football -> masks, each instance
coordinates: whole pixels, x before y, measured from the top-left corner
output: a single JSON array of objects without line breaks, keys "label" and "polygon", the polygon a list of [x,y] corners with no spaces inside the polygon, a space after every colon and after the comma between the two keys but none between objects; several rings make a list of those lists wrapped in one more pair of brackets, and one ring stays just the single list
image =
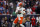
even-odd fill
[{"label": "football", "polygon": [[21,14],[21,10],[18,10],[18,14]]}]

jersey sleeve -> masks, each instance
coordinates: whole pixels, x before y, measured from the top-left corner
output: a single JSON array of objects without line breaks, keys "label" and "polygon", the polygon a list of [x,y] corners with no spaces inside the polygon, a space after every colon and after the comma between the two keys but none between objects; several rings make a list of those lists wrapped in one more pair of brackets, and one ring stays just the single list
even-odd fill
[{"label": "jersey sleeve", "polygon": [[18,11],[18,8],[17,7],[15,13],[19,12]]}]

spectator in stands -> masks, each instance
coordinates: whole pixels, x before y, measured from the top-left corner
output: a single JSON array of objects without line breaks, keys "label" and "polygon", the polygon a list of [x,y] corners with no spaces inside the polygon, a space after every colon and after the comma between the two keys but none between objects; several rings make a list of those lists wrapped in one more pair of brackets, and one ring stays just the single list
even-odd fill
[{"label": "spectator in stands", "polygon": [[14,16],[10,15],[9,22],[13,23],[11,22],[13,22],[13,17]]},{"label": "spectator in stands", "polygon": [[29,2],[27,2],[27,7],[30,6]]},{"label": "spectator in stands", "polygon": [[40,5],[39,5],[36,10],[36,14],[40,14]]},{"label": "spectator in stands", "polygon": [[5,27],[8,27],[8,20],[6,16],[5,19]]},{"label": "spectator in stands", "polygon": [[38,2],[40,1],[36,0],[36,4],[40,3]]},{"label": "spectator in stands", "polygon": [[5,10],[4,12],[3,10],[3,14],[6,14]]},{"label": "spectator in stands", "polygon": [[12,27],[13,21],[13,17],[14,16],[10,15],[9,22],[9,27]]},{"label": "spectator in stands", "polygon": [[27,10],[27,14],[32,14],[32,9],[29,7],[28,6],[26,12]]},{"label": "spectator in stands", "polygon": [[26,21],[30,21],[30,17],[28,17],[27,16]]},{"label": "spectator in stands", "polygon": [[5,21],[7,21],[7,17],[5,17]]},{"label": "spectator in stands", "polygon": [[10,2],[10,6],[13,10],[13,2]]},{"label": "spectator in stands", "polygon": [[38,14],[36,18],[37,22],[35,23],[37,23],[37,27],[39,27],[40,17]]},{"label": "spectator in stands", "polygon": [[26,24],[25,22],[26,26],[26,27],[30,27],[30,17],[28,15],[26,18]]},{"label": "spectator in stands", "polygon": [[1,27],[5,27],[5,22],[4,18],[2,18],[1,23]]},{"label": "spectator in stands", "polygon": [[31,18],[31,21],[32,27],[35,27],[36,25],[36,20],[34,16]]},{"label": "spectator in stands", "polygon": [[11,15],[13,11],[13,2],[10,2],[9,5],[9,9]]},{"label": "spectator in stands", "polygon": [[27,2],[28,1],[24,0],[24,5],[25,9],[27,6]]},{"label": "spectator in stands", "polygon": [[4,1],[4,5],[6,5],[6,1]]},{"label": "spectator in stands", "polygon": [[33,14],[36,14],[35,10],[36,10],[35,6],[33,6],[32,9]]},{"label": "spectator in stands", "polygon": [[2,8],[0,3],[0,13],[4,14],[3,13],[3,6]]},{"label": "spectator in stands", "polygon": [[31,8],[34,4],[36,2],[32,0],[31,0],[29,0],[29,4]]},{"label": "spectator in stands", "polygon": [[37,8],[38,6],[38,4],[34,3],[34,7]]},{"label": "spectator in stands", "polygon": [[7,14],[9,14],[9,10],[8,9],[6,10]]},{"label": "spectator in stands", "polygon": [[11,22],[13,22],[13,16],[11,14]]},{"label": "spectator in stands", "polygon": [[5,5],[3,1],[1,1],[0,4],[0,14],[4,14],[7,12],[4,13],[5,9],[6,6],[3,5]]}]

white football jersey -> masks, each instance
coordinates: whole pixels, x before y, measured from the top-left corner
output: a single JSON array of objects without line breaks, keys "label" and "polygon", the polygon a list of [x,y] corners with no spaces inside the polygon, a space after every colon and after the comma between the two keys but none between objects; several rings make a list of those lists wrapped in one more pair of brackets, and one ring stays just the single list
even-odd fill
[{"label": "white football jersey", "polygon": [[27,9],[27,14],[31,14],[32,11],[31,8],[29,9]]},{"label": "white football jersey", "polygon": [[17,17],[23,17],[23,13],[24,15],[25,11],[24,12],[25,8],[21,7],[22,8],[18,7],[17,7],[15,13],[17,13],[19,9],[21,12],[21,14],[17,14]]}]

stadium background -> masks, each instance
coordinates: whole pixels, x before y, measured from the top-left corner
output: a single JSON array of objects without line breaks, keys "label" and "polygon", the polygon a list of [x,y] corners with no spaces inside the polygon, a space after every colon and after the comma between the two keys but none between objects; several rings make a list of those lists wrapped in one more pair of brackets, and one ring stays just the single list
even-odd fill
[{"label": "stadium background", "polygon": [[[15,13],[16,8],[18,6],[18,2],[20,2],[20,1],[23,2],[23,6],[26,9],[25,11],[26,11],[26,14],[24,20],[26,17],[29,17],[27,16],[27,8],[29,8],[30,6],[31,10],[32,10],[32,14],[31,15],[29,14],[29,16],[31,16],[30,21],[25,21],[23,24],[26,26],[32,26],[30,24],[31,23],[31,18],[32,18],[32,16],[35,16],[35,18],[37,17],[38,14],[40,14],[40,0],[0,0],[0,23],[1,24],[0,27],[4,26],[7,27],[8,26],[8,27],[11,27],[12,26],[12,23],[16,17],[16,15],[14,15]],[[29,25],[26,24],[26,22],[27,22]],[[13,17],[11,16],[12,13]],[[2,21],[4,21],[3,23]],[[27,4],[25,5],[25,4]],[[39,26],[39,24],[38,25]],[[30,11],[29,11],[30,12]],[[28,18],[29,19],[29,18]],[[29,22],[29,23],[28,22]]]}]

